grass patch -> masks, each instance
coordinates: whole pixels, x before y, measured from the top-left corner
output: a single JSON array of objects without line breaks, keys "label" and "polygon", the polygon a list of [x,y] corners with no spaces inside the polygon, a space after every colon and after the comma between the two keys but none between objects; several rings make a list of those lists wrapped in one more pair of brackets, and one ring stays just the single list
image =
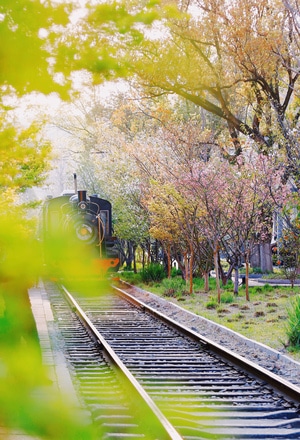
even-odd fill
[{"label": "grass patch", "polygon": [[208,302],[206,304],[206,308],[209,309],[217,309],[218,307],[218,303],[216,299],[214,298],[210,298]]},{"label": "grass patch", "polygon": [[245,318],[245,316],[241,313],[240,312],[238,313],[232,314],[227,320],[227,322],[236,322],[241,320]]},{"label": "grass patch", "polygon": [[185,293],[186,289],[186,284],[184,280],[178,277],[173,277],[175,278],[169,278],[171,279],[166,278],[162,280],[161,286],[163,290],[163,295],[166,296],[171,296],[176,297],[181,296]]},{"label": "grass patch", "polygon": [[231,312],[227,309],[221,306],[218,306],[217,309],[217,313],[220,315],[227,314]]},{"label": "grass patch", "polygon": [[235,299],[233,293],[231,292],[224,292],[221,296],[221,303],[225,303],[228,304],[233,303]]}]

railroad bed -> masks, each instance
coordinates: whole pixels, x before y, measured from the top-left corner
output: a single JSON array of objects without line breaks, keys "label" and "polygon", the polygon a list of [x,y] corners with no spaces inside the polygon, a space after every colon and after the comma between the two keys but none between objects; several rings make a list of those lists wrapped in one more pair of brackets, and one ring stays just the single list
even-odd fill
[{"label": "railroad bed", "polygon": [[[161,440],[165,438],[194,440],[203,438],[250,439],[300,438],[300,389],[283,380],[277,383],[277,378],[273,373],[268,379],[268,372],[260,367],[255,373],[254,365],[239,356],[235,359],[232,353],[195,332],[190,333],[186,327],[178,329],[175,322],[167,323],[167,318],[157,315],[154,310],[146,311],[146,304],[140,304],[132,297],[135,304],[109,290],[90,297],[72,292],[80,306],[79,312],[75,313],[76,303],[70,308],[57,286],[48,284],[47,290],[65,347],[65,352],[81,397],[89,410],[95,423],[99,424],[99,438],[140,438]],[[123,365],[149,398],[151,410],[162,417],[160,422],[163,426],[162,434],[151,415],[139,400],[140,396],[120,378],[119,371]],[[106,341],[116,353],[122,364],[113,367],[104,348]],[[99,335],[92,335],[91,331],[82,326],[78,317],[83,310],[86,314],[88,322],[92,322]]]},{"label": "railroad bed", "polygon": [[243,336],[230,329],[186,310],[173,303],[172,300],[167,301],[163,298],[134,286],[132,286],[125,282],[119,282],[118,285],[131,295],[144,302],[149,306],[160,311],[176,321],[227,348],[256,363],[262,367],[276,374],[300,387],[300,363],[295,361],[284,353],[287,351],[283,348],[281,352]]}]

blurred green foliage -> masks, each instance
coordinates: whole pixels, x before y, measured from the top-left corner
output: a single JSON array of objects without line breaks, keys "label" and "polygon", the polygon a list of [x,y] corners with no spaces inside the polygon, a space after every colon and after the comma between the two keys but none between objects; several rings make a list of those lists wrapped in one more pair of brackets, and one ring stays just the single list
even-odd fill
[{"label": "blurred green foliage", "polygon": [[64,26],[68,23],[71,4],[66,5],[62,3],[34,0],[2,0],[0,4],[0,56],[1,60],[0,67],[0,88],[2,85],[2,94],[7,89],[13,88],[18,94],[23,94],[38,90],[44,93],[50,93],[57,90],[62,96],[66,97],[66,84],[59,84],[55,79],[53,68],[50,62],[50,57],[54,55],[55,40],[62,32]]},{"label": "blurred green foliage", "polygon": [[48,377],[48,372],[42,363],[42,359],[36,327],[29,300],[28,289],[36,283],[41,271],[41,251],[34,234],[33,222],[27,219],[22,208],[10,204],[0,215],[0,426],[10,429],[19,429],[30,434],[43,438],[54,439],[93,439],[94,435],[91,427],[82,416],[78,415],[67,396],[62,396],[52,387]]},{"label": "blurred green foliage", "polygon": [[49,141],[41,141],[40,136],[40,128],[37,124],[33,124],[29,127],[25,129],[18,129],[6,121],[5,115],[0,113],[0,190],[5,197],[2,196],[1,205],[3,204],[2,211],[8,206],[7,197],[12,201],[11,197],[13,192],[18,193],[23,192],[28,188],[39,185],[44,181],[46,174],[50,167],[49,162],[51,147]]},{"label": "blurred green foliage", "polygon": [[7,433],[16,429],[41,438],[79,440],[95,438],[92,429],[83,416],[76,411],[68,397],[60,395],[49,380],[48,373],[43,364],[36,326],[29,301],[28,289],[36,284],[42,268],[42,256],[36,236],[37,219],[29,216],[26,204],[21,203],[20,196],[26,189],[42,184],[49,169],[50,157],[50,144],[42,140],[41,131],[43,120],[21,129],[9,119],[8,108],[5,104],[4,97],[15,92],[18,96],[33,91],[39,91],[45,93],[57,92],[67,98],[68,82],[58,83],[54,75],[54,64],[50,65],[50,59],[54,52],[57,37],[69,21],[70,5],[58,4],[36,0],[2,0],[0,6],[0,191],[1,195],[0,206],[0,422],[1,430],[7,429]]},{"label": "blurred green foliage", "polygon": [[0,116],[0,189],[1,193],[0,210],[0,427],[8,431],[17,429],[41,438],[54,439],[95,439],[91,425],[87,424],[84,416],[75,409],[67,396],[63,396],[51,386],[48,376],[48,372],[42,363],[42,358],[36,326],[29,299],[28,289],[35,285],[42,271],[42,250],[36,237],[37,217],[28,216],[28,205],[21,203],[20,196],[25,190],[42,183],[49,168],[50,144],[39,141],[40,125],[33,124],[25,129],[18,129],[8,122],[3,111]]},{"label": "blurred green foliage", "polygon": [[[41,141],[39,134],[40,127],[37,123],[24,130],[8,122],[7,113],[8,107],[3,97],[13,94],[20,96],[35,91],[47,94],[57,91],[64,100],[69,98],[72,70],[79,70],[86,67],[93,72],[103,71],[105,76],[115,69],[119,75],[126,74],[119,67],[120,61],[107,53],[105,44],[96,44],[103,56],[96,59],[90,56],[91,48],[88,40],[85,54],[78,52],[74,34],[67,40],[66,28],[70,23],[70,13],[78,6],[73,2],[55,2],[36,0],[2,0],[0,4],[0,188],[1,195],[0,210],[0,428],[18,429],[41,438],[71,440],[86,440],[94,438],[93,429],[74,410],[66,397],[55,393],[49,385],[48,374],[42,364],[36,329],[28,298],[28,288],[34,285],[41,273],[42,254],[35,234],[36,226],[35,221],[28,218],[25,205],[21,204],[18,196],[27,189],[42,183],[49,166],[50,145]],[[124,9],[120,9],[116,2],[106,8],[106,15],[102,15],[113,31],[112,22],[124,33],[130,32],[137,42],[142,36],[135,26],[135,22],[149,23],[156,17],[146,8],[136,19]],[[76,28],[76,37],[82,34]]]}]

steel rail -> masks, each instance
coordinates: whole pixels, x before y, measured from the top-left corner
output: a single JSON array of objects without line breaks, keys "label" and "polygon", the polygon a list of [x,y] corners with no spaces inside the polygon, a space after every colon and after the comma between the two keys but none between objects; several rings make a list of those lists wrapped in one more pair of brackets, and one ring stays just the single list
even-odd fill
[{"label": "steel rail", "polygon": [[84,312],[77,302],[69,292],[64,285],[60,285],[61,288],[69,302],[83,323],[92,335],[113,365],[116,367],[117,371],[124,380],[126,385],[130,390],[130,392],[135,394],[137,398],[139,398],[141,406],[140,409],[143,414],[145,414],[143,410],[146,410],[146,415],[143,417],[147,418],[147,414],[151,417],[151,431],[157,440],[183,440],[177,431],[157,406],[149,395],[139,383],[123,363],[119,357],[99,332],[91,321]]},{"label": "steel rail", "polygon": [[300,387],[299,387],[258,365],[251,361],[219,344],[179,323],[136,298],[124,290],[112,285],[112,287],[117,293],[119,295],[142,310],[161,320],[182,334],[189,337],[195,341],[200,343],[202,346],[247,372],[263,380],[272,386],[276,390],[290,399],[296,404],[300,404]]}]

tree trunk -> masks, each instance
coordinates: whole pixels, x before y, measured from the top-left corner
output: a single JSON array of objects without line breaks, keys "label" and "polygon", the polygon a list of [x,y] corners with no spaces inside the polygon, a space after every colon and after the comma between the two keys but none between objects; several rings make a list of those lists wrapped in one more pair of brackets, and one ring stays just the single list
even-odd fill
[{"label": "tree trunk", "polygon": [[252,268],[261,268],[260,253],[260,246],[257,244],[255,244],[252,249],[251,256],[250,265],[251,263]]},{"label": "tree trunk", "polygon": [[225,273],[221,264],[221,261],[219,253],[218,254],[218,260],[219,276],[222,281],[222,285],[225,286],[227,283],[229,279],[231,279],[233,268],[234,270],[234,264],[232,263],[229,268],[229,270]]},{"label": "tree trunk", "polygon": [[216,279],[216,283],[218,299],[218,303],[220,304],[221,300],[221,295],[220,284],[219,273],[218,256],[218,246],[216,243],[214,250],[214,260]]},{"label": "tree trunk", "polygon": [[132,244],[130,241],[127,241],[127,250],[125,258],[126,266],[127,269],[130,270],[131,270],[133,261],[134,261],[134,254]]},{"label": "tree trunk", "polygon": [[219,279],[223,280],[222,281],[222,285],[224,286],[226,285],[228,280],[227,275],[227,273],[225,273],[221,264],[221,261],[219,252],[217,252],[218,264],[218,269]]},{"label": "tree trunk", "polygon": [[185,269],[185,259],[183,256],[183,260],[179,254],[176,255],[176,260],[179,268],[182,274],[182,277],[184,281],[185,279],[186,272]]},{"label": "tree trunk", "polygon": [[260,246],[260,260],[261,264],[260,266],[263,273],[269,272],[272,273],[273,271],[273,264],[272,259],[271,244],[269,243],[261,243]]},{"label": "tree trunk", "polygon": [[262,272],[273,272],[273,264],[272,259],[271,244],[269,243],[260,243],[262,244],[255,245],[251,253],[251,258],[250,263],[253,268],[260,268]]},{"label": "tree trunk", "polygon": [[234,295],[238,296],[239,282],[239,269],[237,265],[234,269],[235,269],[234,287]]},{"label": "tree trunk", "polygon": [[189,261],[189,293],[192,294],[193,292],[193,270],[194,258],[194,254],[192,250]]},{"label": "tree trunk", "polygon": [[136,258],[136,246],[132,246],[133,262],[134,267],[134,271],[135,275],[137,273]]},{"label": "tree trunk", "polygon": [[189,264],[187,256],[187,253],[185,253],[184,256],[184,277],[186,284],[187,285],[189,278]]},{"label": "tree trunk", "polygon": [[247,250],[246,255],[246,257],[245,261],[246,265],[246,280],[245,278],[246,286],[245,285],[246,292],[246,300],[249,301],[250,301],[249,292],[249,253]]},{"label": "tree trunk", "polygon": [[205,292],[208,292],[209,290],[209,272],[204,272],[203,276],[204,278],[204,288]]},{"label": "tree trunk", "polygon": [[149,239],[148,244],[148,256],[147,265],[149,265],[151,261],[151,244]]},{"label": "tree trunk", "polygon": [[170,245],[168,245],[167,248],[167,276],[170,280],[171,276],[171,263],[172,265],[171,258]]}]

